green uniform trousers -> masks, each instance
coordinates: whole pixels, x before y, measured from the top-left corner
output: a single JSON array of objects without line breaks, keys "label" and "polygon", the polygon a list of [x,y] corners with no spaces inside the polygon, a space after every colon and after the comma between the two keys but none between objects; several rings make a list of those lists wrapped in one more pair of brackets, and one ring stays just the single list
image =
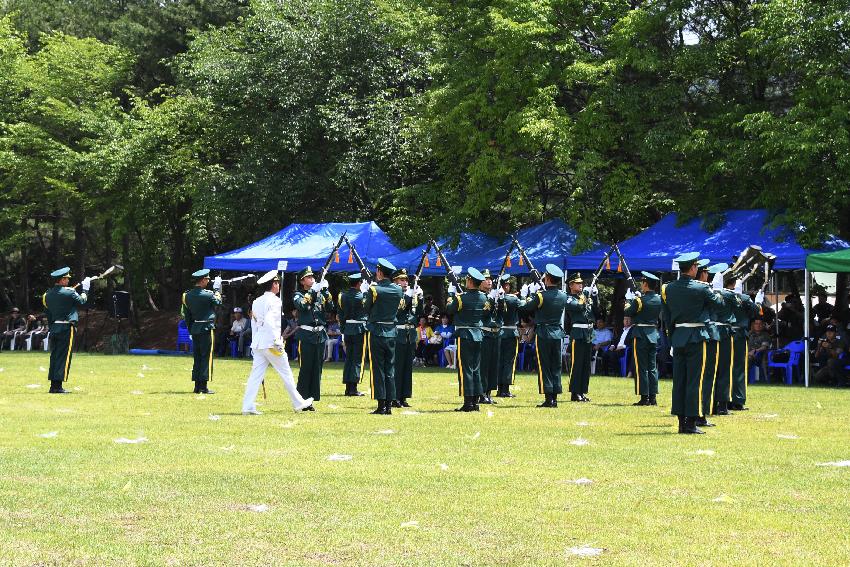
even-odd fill
[{"label": "green uniform trousers", "polygon": [[589,383],[591,371],[592,343],[588,343],[583,341],[571,340],[570,345],[571,359],[569,391],[573,394],[587,394],[589,390]]},{"label": "green uniform trousers", "polygon": [[540,394],[562,394],[562,387],[561,356],[562,339],[541,338],[539,336],[535,338],[535,347],[538,365],[538,385]]},{"label": "green uniform trousers", "polygon": [[519,337],[500,338],[499,371],[499,377],[498,384],[505,386],[514,384],[516,366],[519,347]]},{"label": "green uniform trousers", "polygon": [[712,413],[714,396],[714,391],[716,387],[716,382],[717,366],[719,359],[718,353],[719,349],[719,341],[709,340],[706,344],[706,362],[705,375],[702,386],[701,399],[701,416],[707,416]]},{"label": "green uniform trousers", "polygon": [[732,347],[732,388],[731,399],[732,403],[744,405],[746,401],[747,393],[748,357],[748,348],[747,339],[743,334],[739,335],[735,334]]},{"label": "green uniform trousers", "polygon": [[346,355],[346,359],[344,364],[342,380],[344,384],[358,384],[361,379],[361,372],[365,355],[364,343],[365,345],[365,332],[364,334],[344,335],[344,340]]},{"label": "green uniform trousers", "polygon": [[74,326],[72,326],[66,331],[54,333],[50,333],[50,339],[51,347],[48,380],[52,382],[63,382],[68,380],[70,370],[75,332]]},{"label": "green uniform trousers", "polygon": [[499,383],[500,357],[500,346],[498,336],[485,334],[483,339],[481,351],[481,377],[484,391],[496,390]]},{"label": "green uniform trousers", "polygon": [[211,380],[213,372],[213,364],[214,330],[211,330],[191,335],[193,343],[193,353],[194,357],[192,375],[192,381],[204,383]]},{"label": "green uniform trousers", "polygon": [[415,343],[405,342],[396,340],[395,347],[395,399],[404,399],[412,397],[412,383],[413,361],[415,353]]},{"label": "green uniform trousers", "polygon": [[717,372],[715,380],[714,396],[713,400],[716,402],[731,402],[731,383],[732,361],[731,355],[733,346],[733,336],[721,338],[718,345],[717,362]]},{"label": "green uniform trousers", "polygon": [[320,400],[321,379],[325,350],[325,342],[319,343],[308,342],[303,340],[298,342],[298,357],[300,365],[297,382],[297,390],[303,398],[311,397],[316,401]]},{"label": "green uniform trousers", "polygon": [[643,338],[633,337],[632,353],[635,367],[635,394],[641,396],[655,396],[658,392],[658,382],[659,378],[658,374],[656,352],[657,354],[657,345]]},{"label": "green uniform trousers", "polygon": [[372,399],[383,400],[391,400],[396,399],[395,380],[395,337],[383,337],[367,333],[366,338],[366,348],[368,353],[370,369],[370,386]]},{"label": "green uniform trousers", "polygon": [[481,361],[482,343],[469,339],[457,338],[457,365],[460,396],[481,396],[484,392],[481,376]]},{"label": "green uniform trousers", "polygon": [[702,389],[706,374],[707,341],[689,343],[681,347],[673,347],[673,379],[671,413],[678,416],[697,417],[701,415],[702,407]]}]

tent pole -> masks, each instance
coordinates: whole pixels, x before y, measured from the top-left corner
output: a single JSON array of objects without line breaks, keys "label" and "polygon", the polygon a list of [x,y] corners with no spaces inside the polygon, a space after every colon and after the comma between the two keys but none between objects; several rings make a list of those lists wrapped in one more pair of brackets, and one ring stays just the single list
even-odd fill
[{"label": "tent pole", "polygon": [[810,370],[810,350],[809,346],[810,322],[810,273],[807,267],[804,271],[804,292],[805,296],[804,311],[804,342],[805,346],[804,355],[804,365],[805,387],[809,388]]}]

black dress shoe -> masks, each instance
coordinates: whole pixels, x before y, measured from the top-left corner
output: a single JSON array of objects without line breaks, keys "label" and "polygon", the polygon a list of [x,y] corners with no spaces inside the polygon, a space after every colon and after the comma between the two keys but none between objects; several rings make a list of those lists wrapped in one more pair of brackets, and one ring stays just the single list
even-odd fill
[{"label": "black dress shoe", "polygon": [[553,403],[553,398],[552,394],[545,394],[545,400],[541,404],[537,405],[537,407],[544,408],[549,408],[556,407]]},{"label": "black dress shoe", "polygon": [[583,400],[582,399],[581,395],[573,393],[572,392],[570,401],[573,402],[580,402]]},{"label": "black dress shoe", "polygon": [[497,395],[497,397],[510,398],[515,398],[515,395],[508,390],[507,390]]},{"label": "black dress shoe", "polygon": [[362,392],[357,391],[353,392],[349,392],[345,393],[345,396],[352,397],[360,397],[366,395]]},{"label": "black dress shoe", "polygon": [[715,424],[710,422],[704,417],[697,417],[695,425],[701,427],[713,427],[717,426]]},{"label": "black dress shoe", "polygon": [[302,409],[302,411],[316,411],[314,407],[314,406],[311,405],[307,407]]},{"label": "black dress shoe", "polygon": [[646,406],[650,405],[649,398],[648,396],[641,396],[641,398],[639,401],[632,404],[634,406]]},{"label": "black dress shoe", "polygon": [[685,417],[684,426],[680,433],[685,434],[704,434],[705,432],[700,429],[696,426],[697,417]]},{"label": "black dress shoe", "polygon": [[202,394],[215,394],[215,392],[208,389],[203,389],[199,391]]},{"label": "black dress shoe", "polygon": [[744,406],[745,405],[734,403],[728,404],[728,408],[735,411],[745,411],[749,410],[749,408]]},{"label": "black dress shoe", "polygon": [[590,398],[583,394],[579,396],[581,397],[580,401],[583,402],[590,402],[591,400]]},{"label": "black dress shoe", "polygon": [[657,406],[658,405],[657,400],[655,395],[649,397],[649,405],[653,406]]},{"label": "black dress shoe", "polygon": [[69,394],[72,392],[68,390],[63,389],[65,388],[59,387],[61,388],[51,388],[48,393],[55,394]]},{"label": "black dress shoe", "polygon": [[401,408],[402,406],[399,400],[392,400],[391,404],[390,404],[386,407],[390,407]]},{"label": "black dress shoe", "polygon": [[411,406],[407,401],[403,399],[400,402],[401,407],[406,408],[410,408]]}]

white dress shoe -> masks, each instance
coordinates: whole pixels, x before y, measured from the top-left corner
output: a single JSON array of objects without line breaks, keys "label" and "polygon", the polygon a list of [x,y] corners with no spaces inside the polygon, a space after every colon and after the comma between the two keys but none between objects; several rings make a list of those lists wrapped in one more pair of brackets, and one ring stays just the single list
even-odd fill
[{"label": "white dress shoe", "polygon": [[262,413],[256,409],[251,409],[253,410],[243,411],[242,414],[245,415],[262,415]]}]

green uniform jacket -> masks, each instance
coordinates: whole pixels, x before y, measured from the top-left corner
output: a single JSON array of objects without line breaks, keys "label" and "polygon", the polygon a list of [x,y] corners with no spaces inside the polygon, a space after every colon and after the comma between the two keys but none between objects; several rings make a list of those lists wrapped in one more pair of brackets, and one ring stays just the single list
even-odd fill
[{"label": "green uniform jacket", "polygon": [[371,285],[369,291],[364,296],[363,302],[365,310],[368,314],[368,331],[376,336],[385,337],[397,337],[395,318],[404,294],[402,288],[388,279],[384,279]]},{"label": "green uniform jacket", "polygon": [[[588,343],[592,342],[594,318],[592,310],[593,300],[588,291],[584,291],[579,294],[571,294],[566,296],[567,300],[565,308],[570,315],[573,326],[570,332],[570,336],[571,340],[584,342]],[[590,327],[582,328],[577,328],[575,324],[586,325]]]},{"label": "green uniform jacket", "polygon": [[[296,332],[295,337],[297,341],[316,344],[324,344],[328,337],[326,328],[327,324],[326,313],[333,309],[332,298],[328,292],[324,290],[320,292],[300,291],[295,293],[293,300],[298,316],[297,320],[299,328]],[[315,329],[321,327],[319,331],[304,329],[304,325]]]},{"label": "green uniform jacket", "polygon": [[485,295],[485,300],[482,317],[482,328],[497,329],[494,331],[490,331],[482,330],[484,336],[491,337],[499,337],[499,332],[498,330],[501,326],[502,322],[502,318],[499,313],[500,307],[500,301],[494,301]]},{"label": "green uniform jacket", "polygon": [[735,317],[734,334],[738,337],[748,337],[751,318],[758,316],[761,312],[760,306],[754,302],[747,294],[734,294],[739,301],[738,305],[732,309]]},{"label": "green uniform jacket", "polygon": [[529,296],[523,304],[519,306],[520,311],[535,314],[535,330],[536,336],[546,339],[563,339],[566,335],[562,323],[563,311],[569,306],[571,297],[561,290],[555,287],[539,291]]},{"label": "green uniform jacket", "polygon": [[661,313],[662,307],[661,297],[653,291],[651,291],[625,304],[624,311],[624,315],[632,317],[633,323],[632,336],[636,338],[642,338],[653,344],[657,344],[659,336],[657,324]]},{"label": "green uniform jacket", "polygon": [[484,315],[484,307],[487,299],[485,294],[478,290],[468,290],[463,293],[449,295],[446,304],[446,313],[454,316],[453,320],[456,330],[455,337],[479,342],[483,340],[482,323]]},{"label": "green uniform jacket", "polygon": [[200,288],[196,286],[183,294],[181,311],[184,319],[191,334],[200,334],[214,329],[216,316],[215,311],[215,306],[221,305],[222,299],[219,293]]},{"label": "green uniform jacket", "polygon": [[[709,305],[720,307],[723,303],[723,297],[718,293],[714,293],[708,286],[694,280],[690,276],[682,275],[678,280],[663,285],[661,294],[663,305],[662,313],[673,347],[682,347],[691,343],[697,343],[709,340],[709,332],[707,326],[709,319]],[[700,326],[689,326],[700,323]]]},{"label": "green uniform jacket", "polygon": [[47,291],[42,297],[42,302],[46,310],[46,314],[48,318],[50,333],[60,333],[69,330],[71,326],[77,324],[78,318],[77,305],[83,305],[87,300],[87,294],[78,294],[72,287],[64,287],[56,285]]},{"label": "green uniform jacket", "polygon": [[[364,294],[356,288],[351,288],[338,294],[339,318],[343,335],[360,335],[365,333],[366,329],[367,316],[363,304]],[[353,323],[349,321],[358,321]]]},{"label": "green uniform jacket", "polygon": [[722,290],[721,292],[724,302],[722,306],[717,306],[712,309],[713,316],[712,320],[718,323],[717,328],[720,340],[727,338],[733,333],[736,320],[734,312],[734,309],[740,305],[740,300],[735,293],[727,290]]},{"label": "green uniform jacket", "polygon": [[[518,327],[519,321],[519,307],[525,303],[515,295],[511,294],[506,294],[500,302],[502,306],[501,312],[502,326],[500,330],[500,338],[519,337]],[[511,329],[504,327],[514,327]]]},{"label": "green uniform jacket", "polygon": [[[417,334],[417,330],[418,320],[422,313],[422,305],[416,296],[412,298],[405,295],[400,302],[396,315],[396,325],[407,325],[408,329],[398,329],[397,340],[409,344],[416,344],[418,339]],[[405,335],[402,339],[402,331]]]}]

